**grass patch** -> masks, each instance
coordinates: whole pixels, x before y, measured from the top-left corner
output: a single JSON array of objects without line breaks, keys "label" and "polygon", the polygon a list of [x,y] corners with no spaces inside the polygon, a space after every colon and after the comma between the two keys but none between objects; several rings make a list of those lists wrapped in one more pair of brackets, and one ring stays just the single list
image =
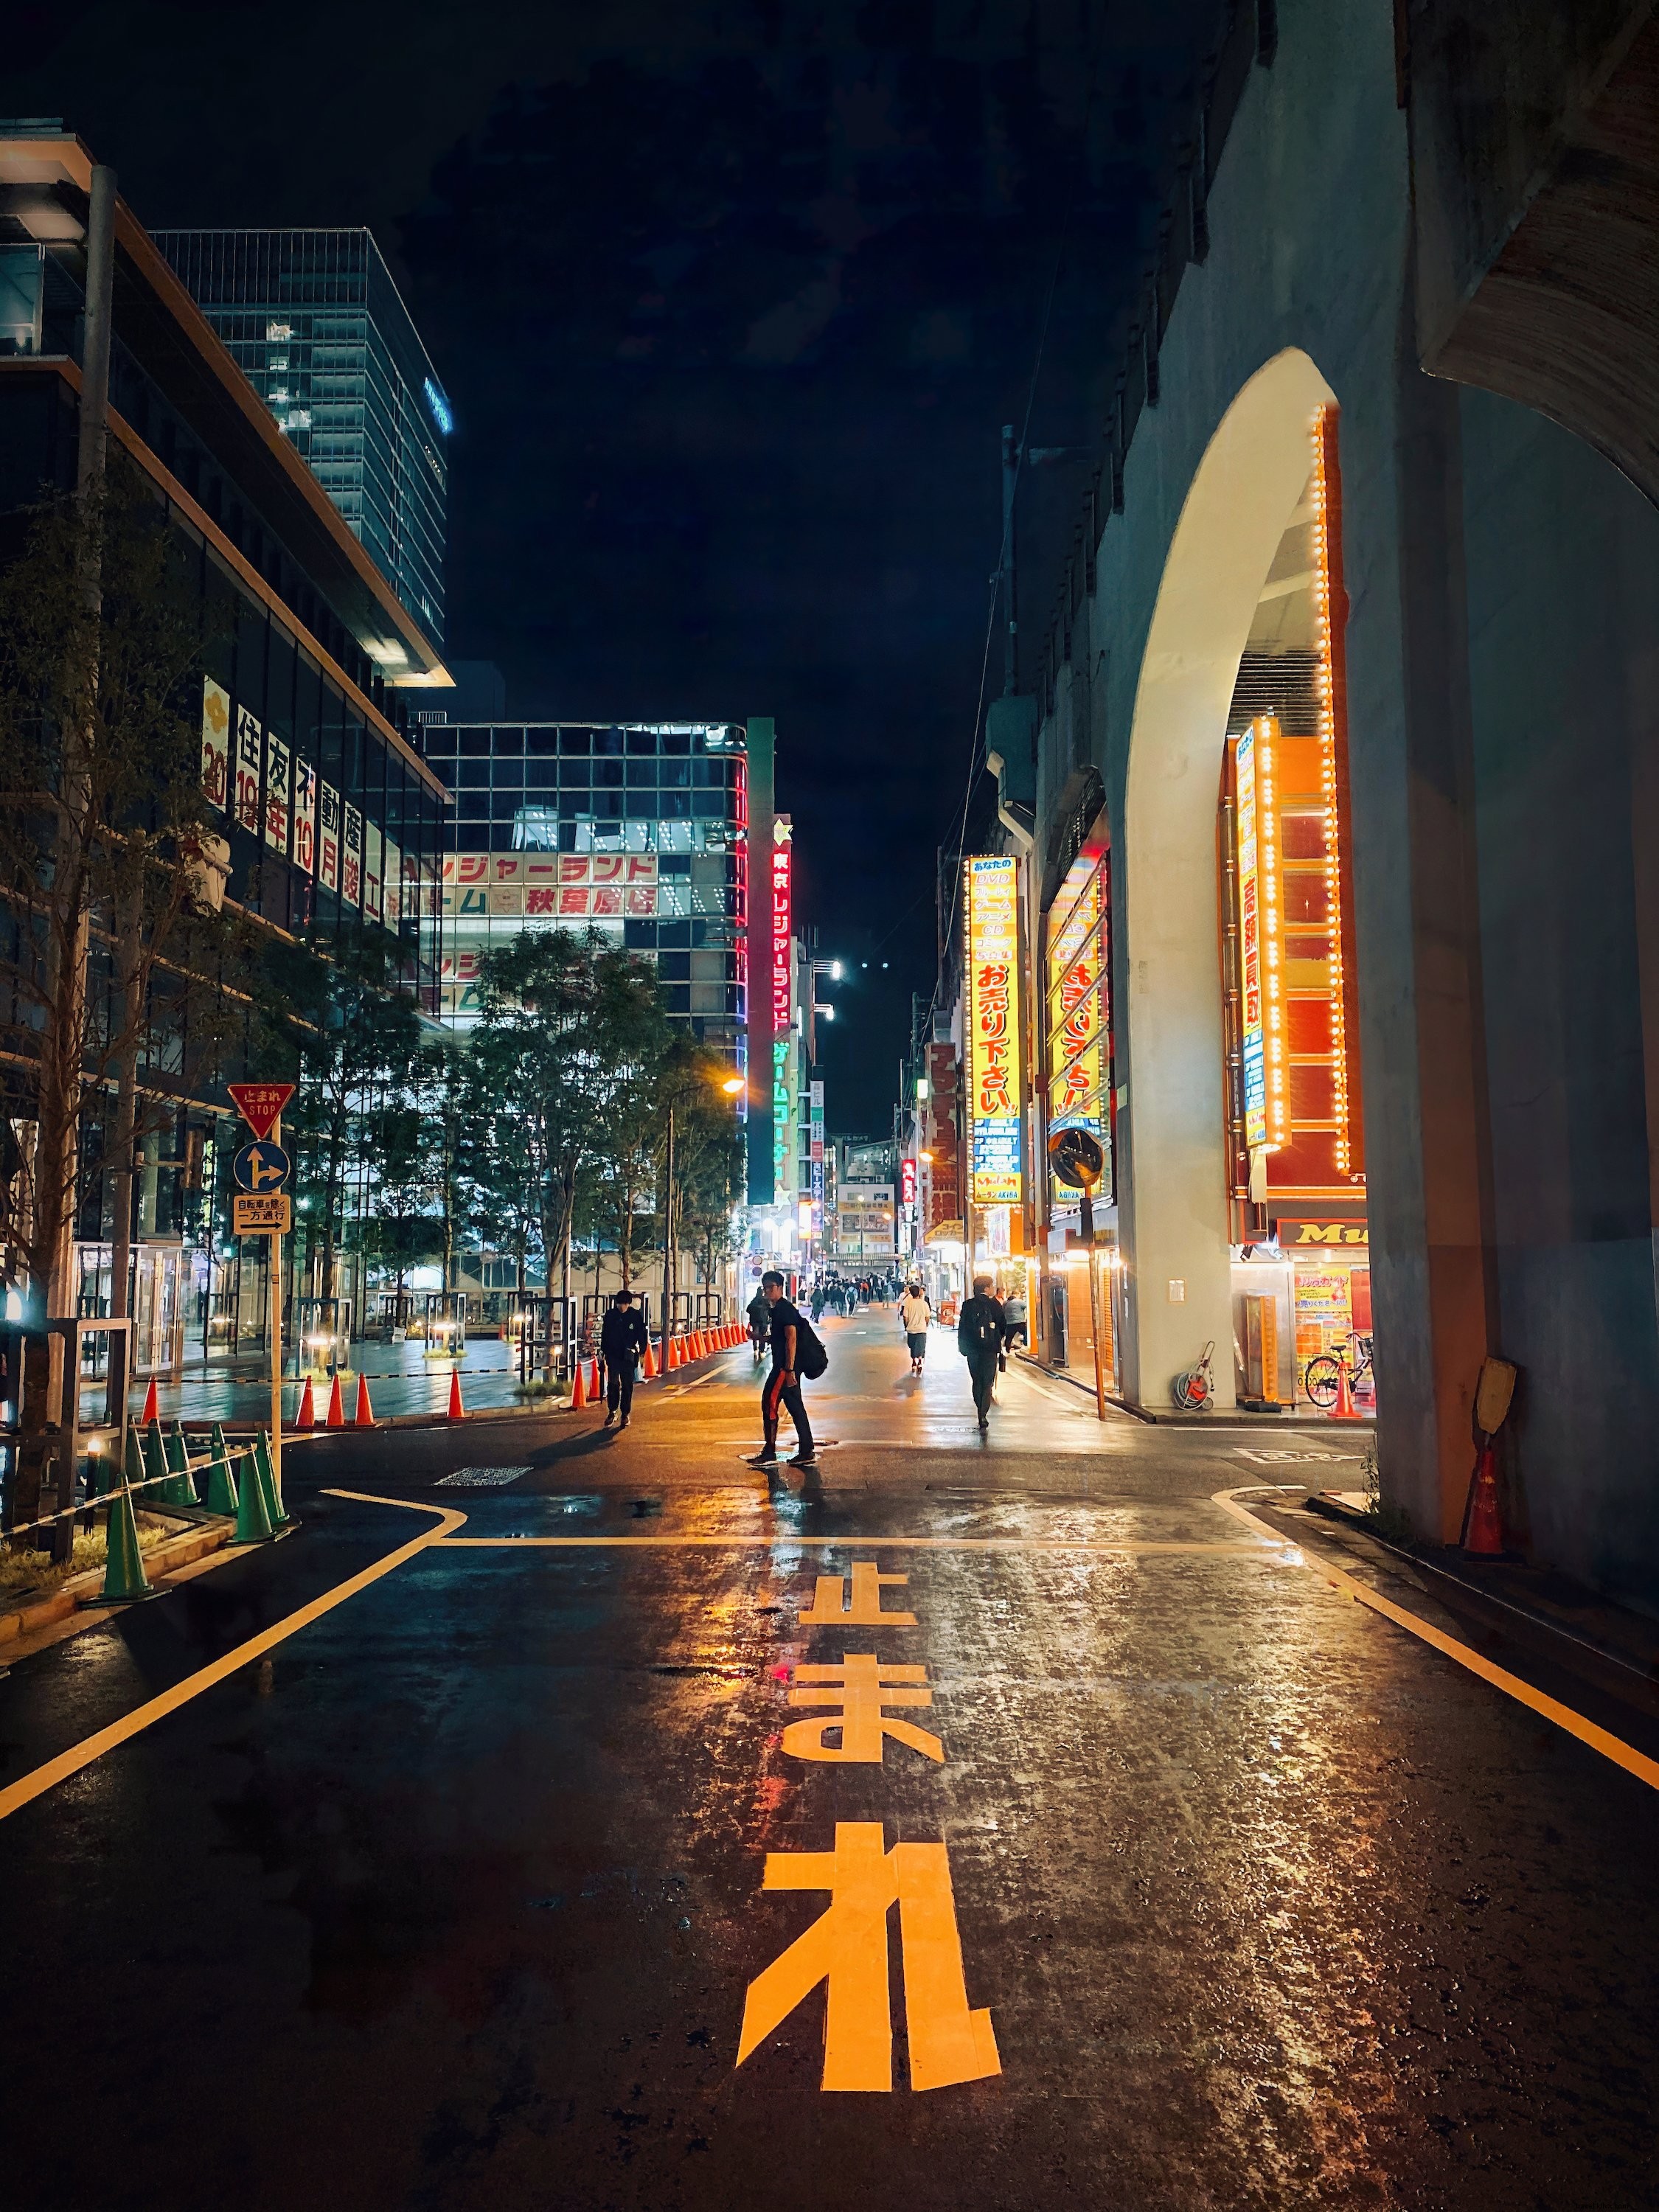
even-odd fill
[{"label": "grass patch", "polygon": [[[90,1534],[76,1533],[69,1560],[55,1562],[47,1552],[9,1546],[0,1547],[0,1600],[30,1600],[48,1595],[75,1576],[103,1568],[106,1557],[106,1534],[100,1527]],[[178,1529],[176,1526],[141,1514],[137,1517],[141,1552],[149,1552]]]}]

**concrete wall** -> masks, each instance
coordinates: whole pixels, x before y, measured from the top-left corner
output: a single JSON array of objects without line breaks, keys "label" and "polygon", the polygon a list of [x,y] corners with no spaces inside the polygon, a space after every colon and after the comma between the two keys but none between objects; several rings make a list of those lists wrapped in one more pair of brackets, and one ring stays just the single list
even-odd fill
[{"label": "concrete wall", "polygon": [[[1639,1443],[1658,1412],[1648,1090],[1659,1064],[1659,868],[1630,818],[1659,787],[1658,519],[1591,449],[1518,406],[1425,377],[1413,331],[1410,181],[1388,0],[1284,0],[1276,66],[1253,75],[1209,198],[1209,259],[1187,271],[1161,353],[1161,401],[1143,414],[1125,465],[1125,511],[1108,522],[1059,717],[1040,734],[1038,852],[1085,730],[1103,778],[1114,837],[1121,1227],[1132,1288],[1125,1362],[1131,1395],[1166,1405],[1168,1377],[1212,1334],[1229,1379],[1213,829],[1225,708],[1255,599],[1286,514],[1273,453],[1327,388],[1341,405],[1356,912],[1384,1493],[1427,1535],[1455,1536],[1473,1457],[1472,1390],[1487,1350],[1526,1368],[1510,1443],[1515,1510],[1540,1556],[1638,1595],[1659,1591],[1659,1503],[1648,1504]],[[1169,1278],[1187,1281],[1185,1308],[1168,1304]]]}]

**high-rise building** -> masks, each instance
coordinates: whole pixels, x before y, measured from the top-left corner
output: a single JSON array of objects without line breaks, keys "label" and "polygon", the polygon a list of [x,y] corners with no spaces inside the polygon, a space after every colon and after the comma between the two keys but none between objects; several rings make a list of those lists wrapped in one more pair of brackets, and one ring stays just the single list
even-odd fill
[{"label": "high-rise building", "polygon": [[405,605],[439,645],[443,639],[447,486],[446,441],[453,423],[448,402],[399,292],[368,229],[158,230],[155,240],[274,416]]},{"label": "high-rise building", "polygon": [[424,749],[433,769],[457,793],[443,872],[445,946],[440,1011],[449,1024],[465,1030],[476,1018],[480,957],[526,928],[594,929],[654,961],[668,1012],[745,1069],[749,1064],[746,933],[750,877],[746,731],[732,724],[427,724]]}]

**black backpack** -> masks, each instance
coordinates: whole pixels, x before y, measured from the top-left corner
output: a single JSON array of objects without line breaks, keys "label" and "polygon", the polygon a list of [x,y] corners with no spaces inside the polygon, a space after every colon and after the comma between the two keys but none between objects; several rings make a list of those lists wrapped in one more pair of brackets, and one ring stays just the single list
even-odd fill
[{"label": "black backpack", "polygon": [[796,1355],[798,1373],[805,1379],[818,1379],[826,1370],[828,1363],[827,1350],[809,1319],[803,1314],[798,1314],[796,1327]]}]

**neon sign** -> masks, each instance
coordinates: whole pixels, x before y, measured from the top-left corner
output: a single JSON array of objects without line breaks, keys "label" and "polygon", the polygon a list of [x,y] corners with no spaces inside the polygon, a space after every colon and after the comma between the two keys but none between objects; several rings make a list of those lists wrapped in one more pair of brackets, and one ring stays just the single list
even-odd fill
[{"label": "neon sign", "polygon": [[1011,857],[979,857],[964,861],[967,917],[968,991],[969,1135],[971,1202],[981,1206],[1023,1203],[1024,1184],[1017,864]]}]

